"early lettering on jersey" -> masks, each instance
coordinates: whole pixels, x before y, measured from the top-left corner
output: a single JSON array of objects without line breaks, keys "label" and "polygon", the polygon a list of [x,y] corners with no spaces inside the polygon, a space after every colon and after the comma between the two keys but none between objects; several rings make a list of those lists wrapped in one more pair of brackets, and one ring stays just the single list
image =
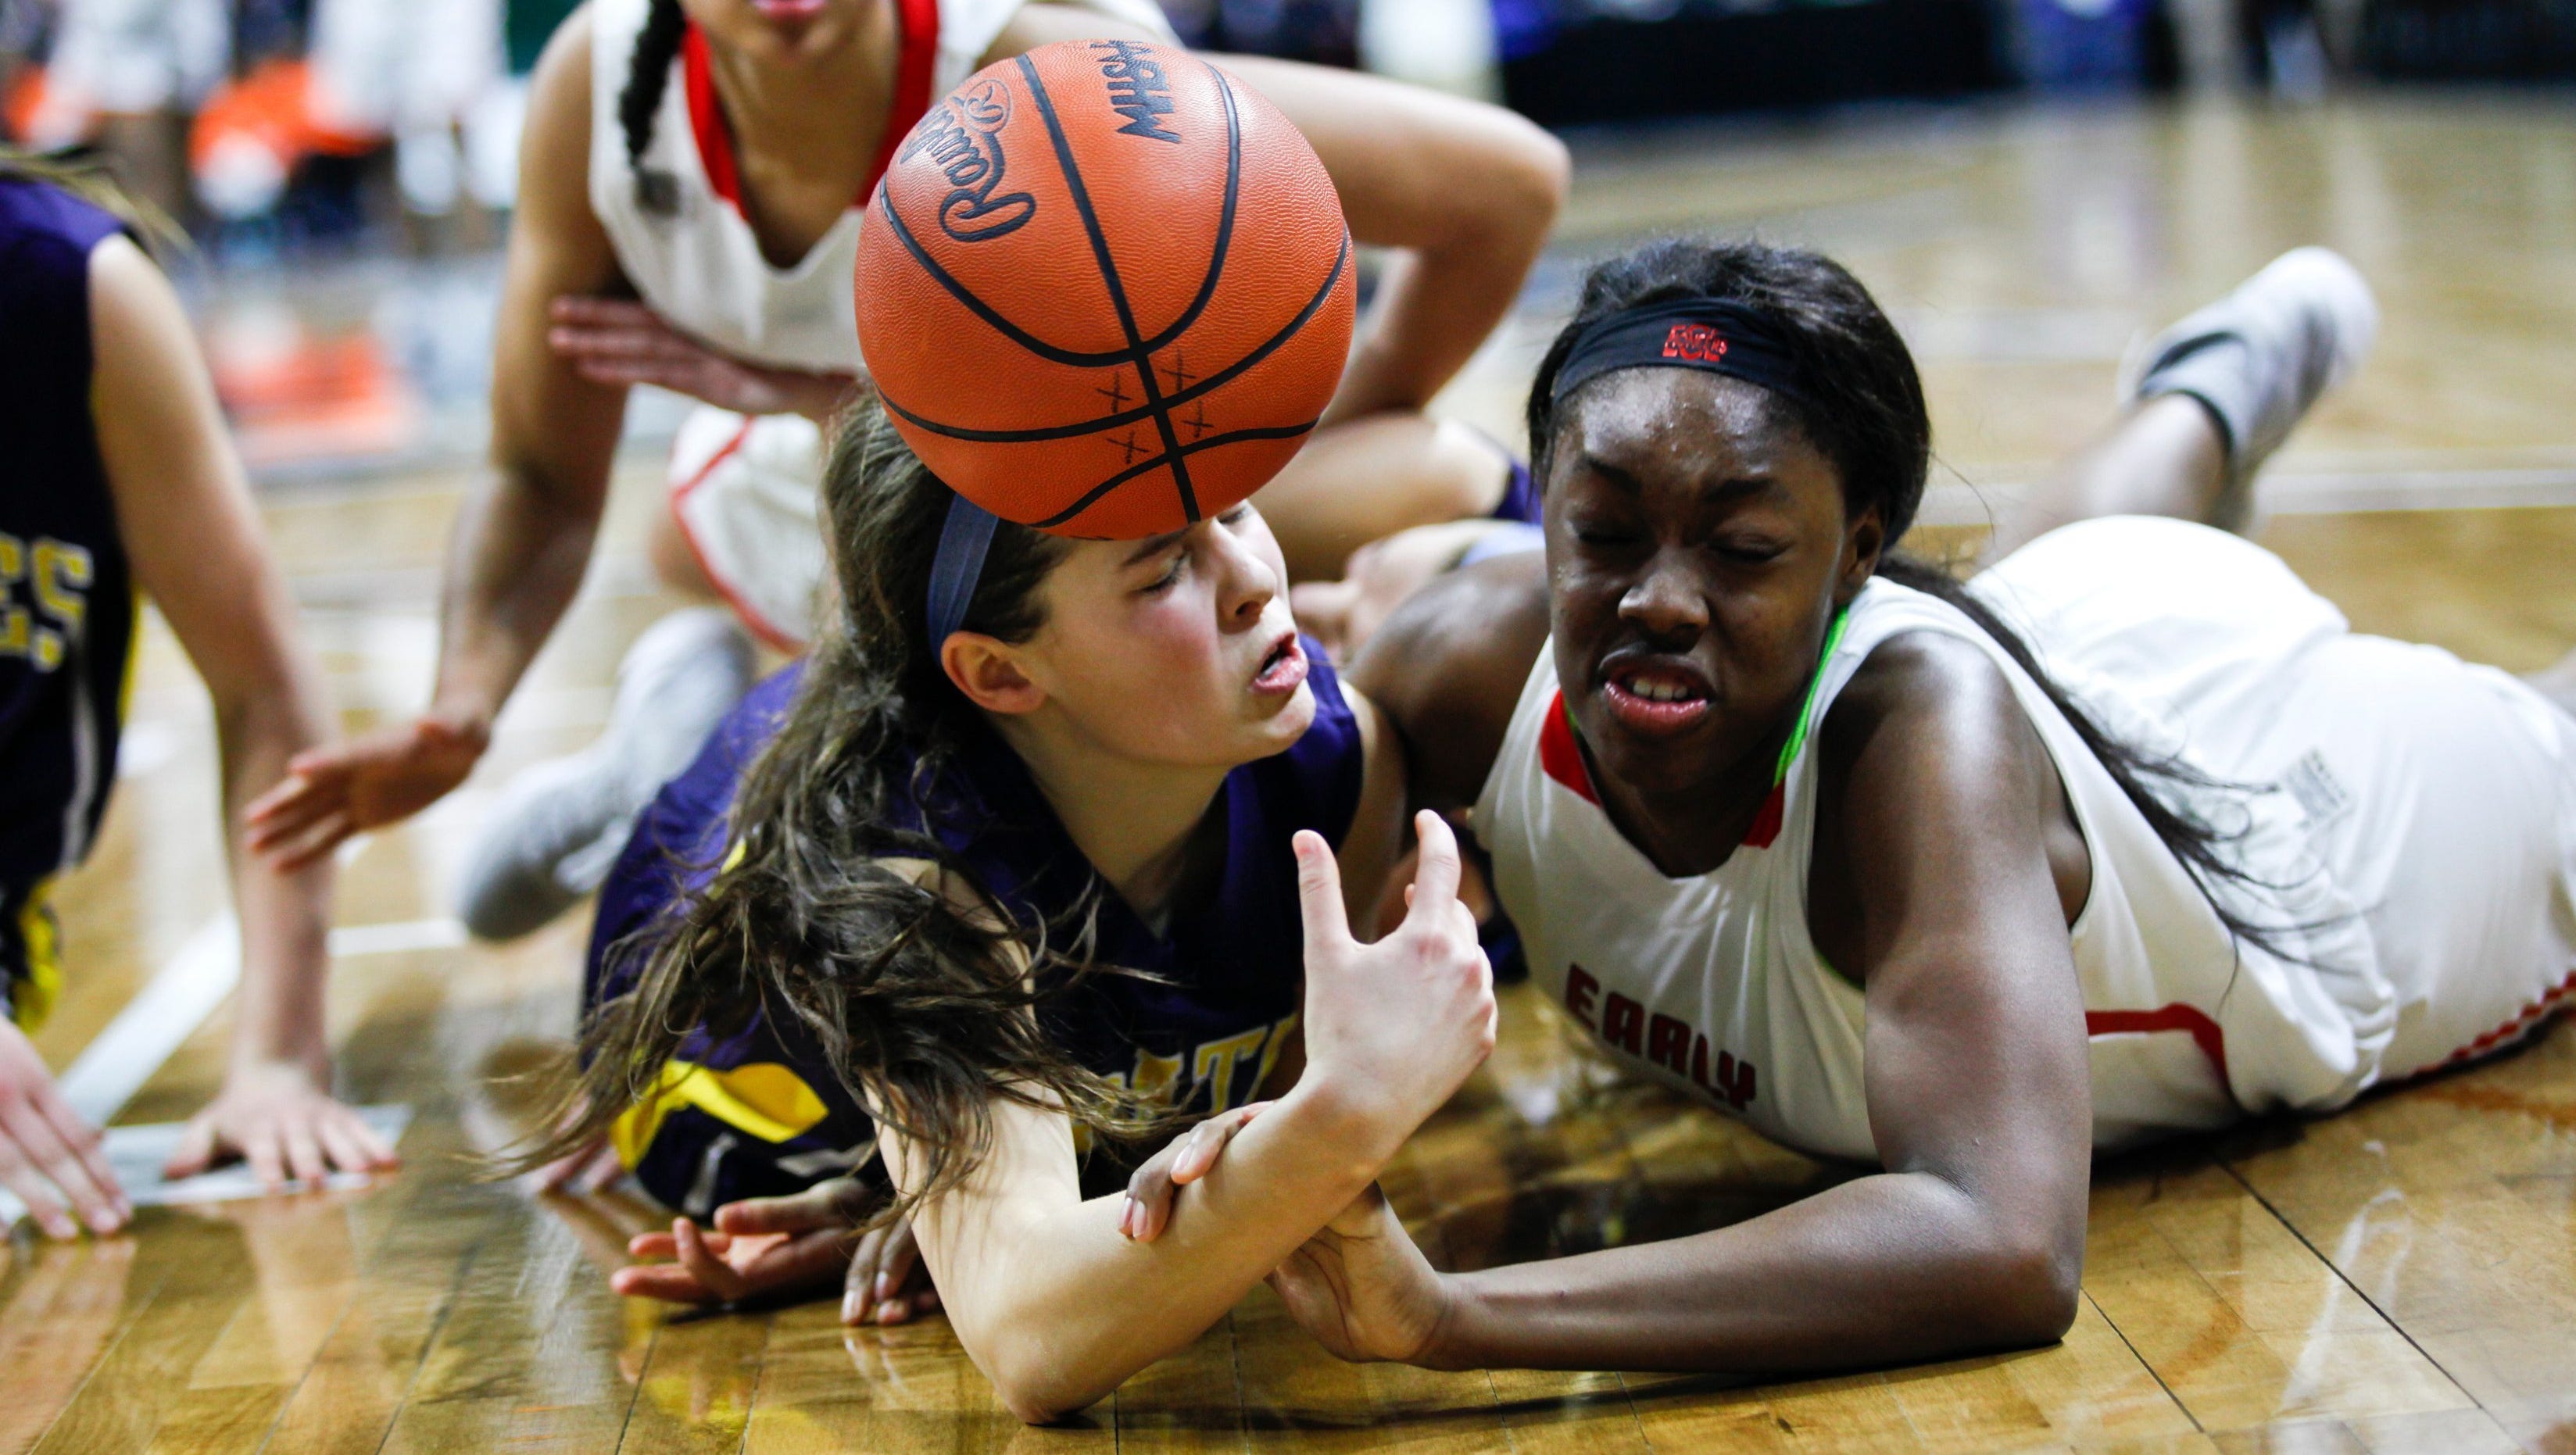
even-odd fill
[{"label": "early lettering on jersey", "polygon": [[1755,1100],[1758,1079],[1753,1064],[1711,1044],[1708,1036],[1676,1017],[1654,1011],[1618,991],[1610,991],[1604,999],[1599,979],[1578,965],[1569,965],[1564,999],[1567,1010],[1608,1045],[1678,1076],[1739,1113]]},{"label": "early lettering on jersey", "polygon": [[937,210],[943,231],[960,242],[979,242],[1004,236],[1025,225],[1036,209],[1035,199],[1026,192],[999,193],[1007,165],[999,135],[1011,116],[1010,89],[1000,79],[989,79],[946,99],[927,112],[897,153],[898,166],[922,159],[939,171],[951,188]]},{"label": "early lettering on jersey", "polygon": [[1154,48],[1133,41],[1115,39],[1092,42],[1092,47],[1098,54],[1102,77],[1109,83],[1110,108],[1128,120],[1117,132],[1177,144],[1183,139],[1160,123],[1176,109],[1165,72]]}]

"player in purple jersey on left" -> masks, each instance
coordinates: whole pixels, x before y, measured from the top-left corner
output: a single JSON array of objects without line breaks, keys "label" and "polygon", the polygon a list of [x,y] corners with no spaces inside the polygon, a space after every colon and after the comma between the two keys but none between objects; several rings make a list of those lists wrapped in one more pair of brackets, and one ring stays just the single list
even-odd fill
[{"label": "player in purple jersey on left", "polygon": [[0,431],[11,452],[0,474],[0,995],[0,1179],[51,1237],[121,1229],[131,1212],[91,1129],[64,1099],[27,1035],[63,989],[61,938],[48,893],[89,851],[117,773],[118,740],[140,592],[158,605],[214,699],[233,905],[239,916],[243,972],[232,1051],[219,1095],[194,1118],[167,1172],[184,1176],[238,1154],[270,1185],[392,1165],[393,1153],[332,1091],[323,1006],[333,868],[328,859],[289,873],[252,857],[233,830],[240,808],[283,778],[288,759],[321,743],[330,723],[318,671],[296,637],[293,603],[271,557],[183,309],[103,183],[0,150]]}]

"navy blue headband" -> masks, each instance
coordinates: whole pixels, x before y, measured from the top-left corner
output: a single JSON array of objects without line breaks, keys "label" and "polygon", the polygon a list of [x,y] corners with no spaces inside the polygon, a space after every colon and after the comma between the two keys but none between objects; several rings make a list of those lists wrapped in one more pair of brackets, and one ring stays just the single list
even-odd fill
[{"label": "navy blue headband", "polygon": [[961,629],[979,580],[999,518],[960,495],[953,495],[941,532],[928,587],[928,644],[934,659],[948,636]]},{"label": "navy blue headband", "polygon": [[1742,304],[1703,297],[1682,297],[1651,302],[1604,315],[1583,328],[1562,361],[1551,387],[1550,404],[1561,405],[1576,389],[1603,374],[1631,367],[1685,367],[1728,375],[1799,400],[1811,398],[1781,332],[1764,311]]}]

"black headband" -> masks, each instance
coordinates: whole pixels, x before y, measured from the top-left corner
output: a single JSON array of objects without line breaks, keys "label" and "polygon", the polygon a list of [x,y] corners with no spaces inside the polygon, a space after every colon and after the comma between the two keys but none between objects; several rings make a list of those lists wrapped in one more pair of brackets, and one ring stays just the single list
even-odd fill
[{"label": "black headband", "polygon": [[1747,305],[1703,297],[1661,299],[1605,315],[1585,326],[1565,355],[1551,386],[1550,405],[1561,405],[1577,388],[1607,372],[1634,367],[1684,367],[1725,374],[1803,402],[1810,397],[1781,331],[1762,310]]}]

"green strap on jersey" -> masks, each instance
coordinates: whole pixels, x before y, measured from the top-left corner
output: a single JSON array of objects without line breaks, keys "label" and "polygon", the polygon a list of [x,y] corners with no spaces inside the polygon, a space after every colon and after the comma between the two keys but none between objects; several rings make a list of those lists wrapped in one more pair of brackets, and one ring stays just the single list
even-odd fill
[{"label": "green strap on jersey", "polygon": [[1811,731],[1825,668],[1837,651],[1848,624],[1850,609],[1847,605],[1838,611],[1830,627],[1792,734],[1784,746],[1775,771],[1774,788],[1784,784]]}]

